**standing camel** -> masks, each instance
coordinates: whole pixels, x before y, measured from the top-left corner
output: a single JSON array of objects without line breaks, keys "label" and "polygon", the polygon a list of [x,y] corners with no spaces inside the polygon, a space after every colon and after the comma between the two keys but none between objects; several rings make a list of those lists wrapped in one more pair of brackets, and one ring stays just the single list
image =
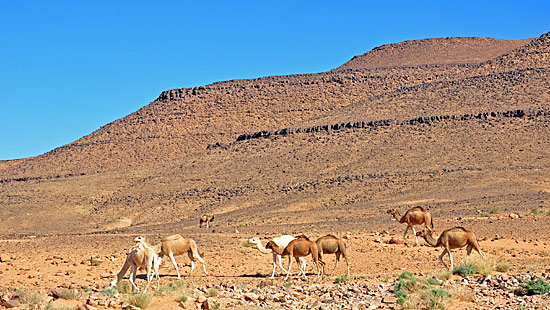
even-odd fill
[{"label": "standing camel", "polygon": [[130,250],[127,255],[125,262],[121,270],[117,275],[116,278],[111,281],[111,286],[115,286],[124,276],[129,268],[130,270],[129,280],[132,286],[132,293],[136,289],[139,293],[139,289],[135,283],[135,280],[137,276],[137,270],[141,267],[146,269],[147,275],[147,284],[144,291],[147,291],[151,280],[156,274],[157,282],[157,288],[158,290],[160,280],[158,271],[159,259],[154,249],[146,242],[144,237],[140,236],[135,238],[134,241],[137,242]]},{"label": "standing camel", "polygon": [[[289,272],[282,266],[281,259],[282,250],[284,250],[292,240],[297,239],[290,235],[282,235],[284,236],[277,237],[268,242],[273,242],[276,247],[282,249],[280,253],[274,252],[270,245],[269,249],[265,248],[259,239],[254,237],[249,239],[249,243],[255,244],[259,251],[265,254],[271,253],[273,256],[273,269],[270,278],[274,278],[275,270],[276,272],[277,262],[279,266],[285,273]],[[300,272],[305,272],[306,264],[306,260],[302,257],[300,257],[300,266],[299,264]]]},{"label": "standing camel", "polygon": [[[345,260],[347,265],[347,269],[346,276],[349,276],[350,270],[350,264],[346,254],[346,248],[345,244],[342,239],[332,235],[327,235],[317,239],[315,243],[317,244],[319,251],[319,259],[323,262],[323,254],[336,254],[336,261],[335,266],[330,275],[331,276],[334,272],[338,265],[341,254]],[[325,265],[323,263],[323,275],[324,273],[324,269]]]},{"label": "standing camel", "polygon": [[486,257],[481,251],[474,232],[469,231],[462,227],[456,227],[443,231],[437,240],[432,237],[432,232],[427,230],[420,233],[420,234],[430,246],[437,247],[443,247],[444,249],[443,253],[439,256],[439,260],[443,263],[446,268],[450,270],[443,260],[443,256],[448,253],[450,259],[451,271],[454,269],[453,258],[451,252],[452,249],[460,249],[467,245],[467,257],[471,254],[472,249],[474,249],[484,258]]},{"label": "standing camel", "polygon": [[426,210],[419,206],[410,209],[406,211],[402,218],[399,213],[396,209],[391,209],[386,212],[392,215],[398,222],[403,223],[407,223],[407,226],[405,230],[403,239],[405,240],[407,232],[411,228],[415,237],[416,245],[418,245],[418,238],[415,230],[413,225],[419,225],[424,224],[426,228],[431,232],[433,227],[433,222],[431,214]]},{"label": "standing camel", "polygon": [[209,228],[209,223],[213,221],[214,221],[214,215],[202,215],[200,219],[200,228],[202,228],[205,223],[206,228]]},{"label": "standing camel", "polygon": [[173,264],[176,270],[179,279],[181,279],[180,273],[176,262],[174,256],[182,255],[187,253],[191,261],[191,268],[190,272],[188,276],[190,276],[193,271],[195,267],[195,259],[197,259],[202,265],[205,274],[208,275],[205,267],[204,262],[198,251],[196,242],[192,239],[184,239],[181,235],[177,234],[175,235],[169,236],[162,239],[160,244],[159,244],[154,247],[157,252],[159,256],[158,262],[159,266],[163,256],[168,256]]},{"label": "standing camel", "polygon": [[[294,257],[298,265],[300,265],[299,257],[304,257],[311,254],[313,259],[314,264],[317,268],[317,278],[323,275],[323,269],[320,267],[325,264],[322,260],[319,260],[319,249],[316,243],[304,237],[300,237],[291,241],[286,248],[282,249],[278,247],[271,241],[266,245],[266,248],[271,248],[274,252],[281,253],[281,255],[287,255],[289,260],[288,272],[284,280],[287,280],[291,273],[291,269],[292,257]],[[307,280],[306,272],[302,272],[303,276]]]}]

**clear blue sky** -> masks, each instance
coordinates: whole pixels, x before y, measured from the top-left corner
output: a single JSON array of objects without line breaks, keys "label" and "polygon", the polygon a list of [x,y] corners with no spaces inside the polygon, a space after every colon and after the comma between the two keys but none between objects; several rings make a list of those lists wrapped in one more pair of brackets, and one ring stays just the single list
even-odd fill
[{"label": "clear blue sky", "polygon": [[361,54],[379,45],[413,39],[454,36],[471,36],[516,39],[535,37],[550,31],[550,1],[414,1],[117,1],[16,1],[0,0],[0,160],[35,156],[73,141],[96,130],[101,126],[131,113],[153,101],[163,90],[203,85],[222,80],[250,78],[274,75],[323,72],[337,67],[356,55]]}]

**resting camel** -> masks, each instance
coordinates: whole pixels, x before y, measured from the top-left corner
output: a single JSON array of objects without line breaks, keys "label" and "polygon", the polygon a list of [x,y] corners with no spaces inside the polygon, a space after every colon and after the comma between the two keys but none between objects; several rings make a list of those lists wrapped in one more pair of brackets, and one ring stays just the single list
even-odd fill
[{"label": "resting camel", "polygon": [[175,260],[174,256],[182,255],[187,253],[191,261],[191,268],[190,272],[188,276],[190,276],[193,271],[195,267],[195,258],[202,264],[205,275],[209,275],[205,268],[204,261],[198,251],[196,242],[192,239],[184,239],[181,235],[177,234],[175,235],[169,236],[162,239],[160,244],[159,244],[154,247],[159,256],[158,262],[159,266],[163,256],[168,256],[173,264],[176,270],[179,280],[181,278],[177,264]]},{"label": "resting camel", "polygon": [[444,249],[443,253],[439,257],[439,259],[449,271],[448,267],[443,260],[443,256],[448,253],[450,260],[451,267],[450,269],[452,271],[454,267],[451,251],[453,249],[460,249],[467,245],[467,256],[469,256],[473,248],[484,258],[486,257],[481,251],[474,232],[469,231],[462,227],[456,227],[443,231],[437,240],[432,237],[432,231],[424,231],[419,234],[427,241],[425,242],[434,247],[443,247]]},{"label": "resting camel", "polygon": [[[265,254],[271,253],[273,256],[273,269],[270,278],[274,278],[275,271],[277,266],[277,261],[280,268],[286,273],[289,272],[282,266],[281,259],[281,254],[274,251],[271,247],[268,249],[263,246],[261,242],[262,241],[254,237],[249,239],[249,243],[255,244],[259,251]],[[296,238],[292,236],[288,235],[284,235],[279,237],[275,238],[268,242],[273,242],[276,247],[283,250],[287,247],[288,243]],[[303,271],[305,273],[306,264],[306,260],[302,257],[300,257],[300,262],[301,262],[299,266],[300,270],[300,275]]]},{"label": "resting camel", "polygon": [[[316,243],[304,237],[300,237],[290,241],[286,248],[282,249],[278,247],[271,241],[266,245],[266,248],[271,248],[275,252],[279,253],[282,255],[288,255],[289,260],[289,264],[287,274],[284,280],[287,280],[291,273],[291,269],[292,257],[294,257],[297,263],[300,264],[299,259],[300,257],[304,257],[311,254],[314,262],[314,264],[317,268],[317,278],[323,275],[323,270],[320,266],[326,264],[321,260],[319,260],[319,250]],[[302,272],[303,276],[307,280],[306,272]]]},{"label": "resting camel", "polygon": [[[323,262],[323,254],[336,254],[336,263],[334,268],[330,274],[331,277],[338,265],[341,254],[345,260],[347,265],[347,269],[346,276],[349,276],[350,270],[350,264],[346,254],[346,248],[345,244],[342,239],[332,235],[326,235],[326,236],[318,238],[315,243],[316,243],[319,249],[319,259]],[[324,269],[325,265],[323,265],[323,275],[324,273]]]},{"label": "resting camel", "polygon": [[202,215],[200,219],[200,228],[202,228],[204,224],[206,224],[206,228],[209,228],[209,223],[213,221],[214,219],[214,215]]},{"label": "resting camel", "polygon": [[[147,273],[147,284],[145,288],[146,292],[154,275],[156,275],[157,281],[157,290],[159,286],[159,276],[158,271],[159,259],[154,249],[146,242],[144,237],[141,236],[134,239],[137,243],[132,247],[128,253],[124,264],[121,270],[117,275],[116,278],[111,281],[111,286],[115,286],[124,276],[129,268],[130,270],[129,280],[132,286],[132,293],[135,290],[140,291],[135,282],[137,274],[137,269],[141,267],[146,269]],[[151,274],[151,269],[153,269],[153,274]]]},{"label": "resting camel", "polygon": [[401,218],[399,212],[395,209],[388,210],[387,213],[392,215],[398,222],[403,223],[408,223],[404,233],[404,241],[406,238],[407,231],[411,228],[415,237],[416,245],[418,245],[418,238],[415,230],[413,225],[418,225],[425,224],[425,227],[430,231],[432,231],[433,225],[432,217],[430,213],[420,206],[409,209]]}]

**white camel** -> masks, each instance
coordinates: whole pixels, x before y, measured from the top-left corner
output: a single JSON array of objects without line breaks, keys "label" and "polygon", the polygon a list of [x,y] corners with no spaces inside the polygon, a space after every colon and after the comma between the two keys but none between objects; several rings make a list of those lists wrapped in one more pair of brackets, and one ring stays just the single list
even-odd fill
[{"label": "white camel", "polygon": [[132,293],[135,290],[140,291],[135,282],[138,268],[145,268],[147,273],[147,284],[144,291],[147,291],[151,280],[156,274],[157,282],[157,288],[158,290],[160,278],[159,280],[158,266],[160,261],[154,249],[145,241],[145,237],[139,236],[133,240],[138,243],[132,247],[128,253],[124,264],[121,270],[117,275],[116,278],[111,281],[111,286],[115,286],[125,275],[129,268],[130,270],[129,280],[132,286]]},{"label": "white camel", "polygon": [[[249,239],[249,243],[255,244],[258,249],[261,253],[267,254],[271,253],[273,256],[273,269],[270,278],[274,278],[276,268],[278,263],[279,267],[286,273],[288,273],[287,269],[282,266],[281,259],[281,255],[277,253],[271,249],[266,249],[259,238],[254,237]],[[292,240],[296,239],[295,237],[288,235],[284,235],[273,239],[268,242],[273,242],[276,246],[280,248],[285,249]],[[305,273],[306,265],[306,261],[304,257],[299,257],[301,263],[299,266],[300,271],[299,276]]]},{"label": "white camel", "polygon": [[154,248],[159,257],[158,262],[159,266],[163,256],[168,256],[173,264],[176,270],[179,279],[181,279],[180,273],[176,262],[174,256],[182,255],[187,253],[191,261],[191,268],[190,272],[188,276],[190,276],[193,271],[195,267],[195,259],[197,259],[202,265],[205,274],[208,275],[204,264],[205,262],[199,253],[196,242],[192,239],[187,239],[178,234],[174,234],[176,235],[169,236],[162,239],[160,244],[155,245]]}]

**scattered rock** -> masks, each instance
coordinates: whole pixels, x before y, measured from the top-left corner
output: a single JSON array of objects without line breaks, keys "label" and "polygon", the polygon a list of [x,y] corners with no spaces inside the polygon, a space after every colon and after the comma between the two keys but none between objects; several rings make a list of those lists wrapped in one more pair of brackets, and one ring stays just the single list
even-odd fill
[{"label": "scattered rock", "polygon": [[9,309],[11,308],[15,308],[20,306],[21,305],[19,301],[15,299],[14,299],[3,303],[2,306]]},{"label": "scattered rock", "polygon": [[511,219],[518,219],[519,217],[519,215],[515,213],[510,213],[509,216]]}]

